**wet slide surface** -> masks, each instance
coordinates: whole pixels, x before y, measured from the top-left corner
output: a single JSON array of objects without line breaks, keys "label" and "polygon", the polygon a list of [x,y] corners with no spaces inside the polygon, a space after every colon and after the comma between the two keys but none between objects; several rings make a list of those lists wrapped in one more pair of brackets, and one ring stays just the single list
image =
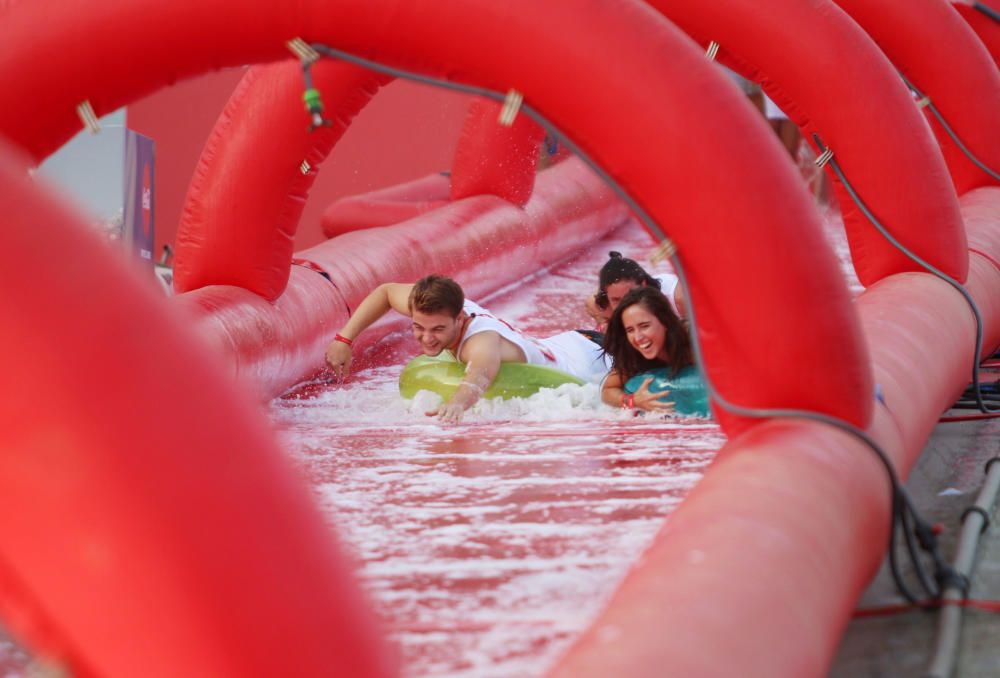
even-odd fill
[{"label": "wet slide surface", "polygon": [[[670,512],[697,481],[725,439],[715,424],[706,420],[639,418],[601,404],[598,387],[569,385],[522,400],[479,403],[459,426],[443,426],[423,414],[437,403],[437,395],[421,394],[409,404],[398,396],[397,381],[403,362],[419,351],[412,340],[400,334],[384,358],[394,364],[363,370],[344,386],[312,385],[274,403],[272,412],[287,449],[301,462],[324,511],[338,524],[362,564],[361,575],[410,676],[537,676],[592,620]],[[512,324],[539,337],[593,325],[582,308],[584,297],[596,289],[597,273],[612,248],[643,262],[653,245],[637,225],[629,224],[584,253],[515,288],[479,302]]]},{"label": "wet slide surface", "polygon": [[[335,525],[359,563],[359,574],[400,657],[404,676],[539,676],[593,619],[672,510],[701,477],[725,438],[711,421],[639,418],[601,404],[597,386],[567,386],[523,400],[478,404],[460,426],[442,426],[422,413],[436,404],[436,395],[405,402],[399,397],[396,381],[405,361],[417,353],[416,344],[403,333],[379,342],[377,358],[346,384],[308,383],[270,404],[270,414],[286,450],[302,468],[321,509]],[[592,327],[581,302],[595,290],[598,271],[612,249],[643,262],[652,246],[648,236],[632,222],[585,251],[517,287],[478,301],[524,330],[542,336],[577,327]],[[0,678],[23,676],[31,658],[5,638],[0,628]],[[832,244],[850,271],[840,218],[828,213],[826,220]],[[850,272],[852,289],[860,288]]]},{"label": "wet slide surface", "polygon": [[[404,362],[419,352],[415,341],[400,334],[380,347],[382,366],[361,371],[344,386],[311,384],[273,403],[273,416],[288,450],[302,463],[323,510],[339,527],[360,562],[360,574],[402,659],[405,676],[538,676],[590,624],[667,516],[699,479],[726,438],[711,420],[639,418],[601,404],[597,386],[566,386],[522,400],[479,403],[459,426],[443,426],[423,414],[439,401],[431,393],[407,403],[398,397],[397,380]],[[583,298],[596,289],[597,273],[612,249],[645,263],[653,245],[638,224],[630,223],[585,252],[518,286],[478,302],[518,327],[539,337],[592,324],[583,309]],[[829,213],[825,219],[834,249],[850,271],[847,248],[839,218]],[[850,272],[852,289],[861,289]],[[669,272],[668,263],[654,269]]]}]

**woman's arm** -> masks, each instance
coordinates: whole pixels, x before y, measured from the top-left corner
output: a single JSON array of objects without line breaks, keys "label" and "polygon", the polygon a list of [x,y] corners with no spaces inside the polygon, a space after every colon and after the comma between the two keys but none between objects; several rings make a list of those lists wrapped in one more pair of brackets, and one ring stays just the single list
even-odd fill
[{"label": "woman's arm", "polygon": [[602,385],[601,395],[603,403],[616,407],[626,407],[625,395],[626,396],[620,376],[617,371],[612,370],[605,379]]},{"label": "woman's arm", "polygon": [[665,402],[659,399],[669,393],[668,391],[650,392],[648,388],[654,377],[648,377],[634,394],[627,394],[624,389],[621,378],[617,371],[612,371],[605,380],[602,386],[602,401],[608,405],[629,409],[667,413],[674,411],[674,404],[670,402]]}]

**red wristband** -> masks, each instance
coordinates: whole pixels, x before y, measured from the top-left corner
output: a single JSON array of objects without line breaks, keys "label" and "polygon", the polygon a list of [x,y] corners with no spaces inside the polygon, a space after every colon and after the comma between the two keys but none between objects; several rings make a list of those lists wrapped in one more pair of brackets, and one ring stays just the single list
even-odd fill
[{"label": "red wristband", "polygon": [[623,393],[622,400],[622,405],[621,405],[623,409],[634,409],[634,394]]},{"label": "red wristband", "polygon": [[343,343],[351,347],[353,346],[353,341],[345,337],[338,333],[335,335],[334,340],[335,341]]}]

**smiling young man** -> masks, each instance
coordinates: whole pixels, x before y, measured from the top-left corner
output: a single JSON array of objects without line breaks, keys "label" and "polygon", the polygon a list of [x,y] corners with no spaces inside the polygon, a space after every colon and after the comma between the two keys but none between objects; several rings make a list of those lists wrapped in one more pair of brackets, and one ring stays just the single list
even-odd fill
[{"label": "smiling young man", "polygon": [[435,356],[446,350],[466,366],[465,376],[455,394],[435,412],[444,422],[459,422],[466,410],[473,406],[492,383],[504,362],[527,363],[555,368],[586,381],[597,382],[606,374],[607,368],[600,346],[579,332],[565,332],[542,340],[526,335],[471,301],[465,299],[463,290],[455,281],[443,276],[430,275],[413,284],[388,283],[381,285],[366,297],[327,349],[326,360],[336,377],[344,378],[350,374],[351,344],[357,336],[391,309],[412,319],[412,331],[424,355]]}]

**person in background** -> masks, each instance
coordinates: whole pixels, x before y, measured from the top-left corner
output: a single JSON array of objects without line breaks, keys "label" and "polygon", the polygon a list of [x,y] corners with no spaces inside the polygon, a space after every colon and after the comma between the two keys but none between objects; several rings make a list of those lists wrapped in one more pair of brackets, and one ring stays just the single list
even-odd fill
[{"label": "person in background", "polygon": [[678,284],[680,279],[674,274],[666,273],[652,275],[634,260],[623,257],[621,253],[612,251],[599,273],[599,285],[597,293],[587,298],[585,304],[588,313],[599,325],[598,329],[602,331],[611,315],[625,294],[636,287],[652,287],[662,292],[668,299],[676,315],[685,317],[684,297]]}]

